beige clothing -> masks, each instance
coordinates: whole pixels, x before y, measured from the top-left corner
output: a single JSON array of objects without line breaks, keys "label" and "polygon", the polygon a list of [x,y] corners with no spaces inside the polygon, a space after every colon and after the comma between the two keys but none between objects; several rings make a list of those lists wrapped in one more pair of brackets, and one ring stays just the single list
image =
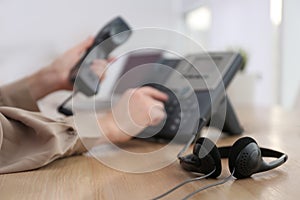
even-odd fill
[{"label": "beige clothing", "polygon": [[41,114],[36,103],[31,97],[25,81],[23,80],[17,82],[0,88],[0,174],[35,169],[41,167],[49,163],[58,158],[69,156],[75,154],[80,154],[86,150],[83,146],[75,129],[74,126],[72,117],[59,120],[54,120],[46,117]]}]

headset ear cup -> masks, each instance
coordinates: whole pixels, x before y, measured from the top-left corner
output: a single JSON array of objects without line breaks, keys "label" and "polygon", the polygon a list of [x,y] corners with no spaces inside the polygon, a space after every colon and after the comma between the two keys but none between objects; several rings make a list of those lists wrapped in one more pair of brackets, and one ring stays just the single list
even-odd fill
[{"label": "headset ear cup", "polygon": [[211,163],[206,163],[212,166],[207,166],[210,167],[212,169],[216,168],[215,169],[215,171],[210,177],[214,178],[218,177],[221,173],[222,168],[221,163],[221,157],[217,147],[216,146],[211,140],[207,138],[202,137],[197,140],[193,150],[193,154],[203,160],[208,157],[212,158],[210,159],[209,159]]},{"label": "headset ear cup", "polygon": [[247,145],[251,143],[255,143],[257,146],[257,142],[252,138],[248,137],[245,137],[238,139],[232,146],[229,153],[228,160],[230,172],[232,173],[235,168],[235,171],[233,175],[234,176],[237,178],[246,178],[246,177],[240,174],[237,169],[236,164],[237,159],[240,153]]}]

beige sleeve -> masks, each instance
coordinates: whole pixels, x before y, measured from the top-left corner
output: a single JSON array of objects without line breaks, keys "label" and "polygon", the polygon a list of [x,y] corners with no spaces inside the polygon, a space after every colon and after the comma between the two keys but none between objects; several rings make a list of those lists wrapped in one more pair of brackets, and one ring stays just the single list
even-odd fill
[{"label": "beige sleeve", "polygon": [[[59,158],[76,154],[80,154],[86,150],[82,144],[74,125],[72,117],[59,120],[55,120],[45,117],[39,112],[33,112],[38,111],[38,107],[31,97],[25,83],[21,81],[16,83],[0,88],[0,174],[35,169],[43,166]],[[90,140],[97,138],[88,138]]]},{"label": "beige sleeve", "polygon": [[4,86],[0,88],[0,106],[4,106],[20,108],[31,111],[39,111],[39,109],[36,103],[31,96],[26,81],[26,79],[21,79],[23,80],[20,80]]}]

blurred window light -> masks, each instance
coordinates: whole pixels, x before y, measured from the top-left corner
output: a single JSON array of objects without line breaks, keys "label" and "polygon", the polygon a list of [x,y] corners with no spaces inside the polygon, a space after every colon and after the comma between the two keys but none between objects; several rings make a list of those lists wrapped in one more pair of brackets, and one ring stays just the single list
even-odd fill
[{"label": "blurred window light", "polygon": [[209,29],[211,25],[211,13],[210,9],[204,6],[201,7],[187,13],[186,18],[186,22],[189,27],[193,30],[195,30],[204,31]]},{"label": "blurred window light", "polygon": [[271,21],[273,25],[278,26],[281,24],[282,18],[282,13],[283,1],[281,0],[270,0],[270,15]]}]

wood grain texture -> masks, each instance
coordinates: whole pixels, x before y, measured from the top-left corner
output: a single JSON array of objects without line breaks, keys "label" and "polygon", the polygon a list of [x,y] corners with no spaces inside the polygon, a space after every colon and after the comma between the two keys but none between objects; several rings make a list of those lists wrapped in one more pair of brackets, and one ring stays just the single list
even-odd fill
[{"label": "wood grain texture", "polygon": [[[19,173],[0,175],[0,200],[13,199],[89,199],[150,199],[174,186],[182,181],[195,176],[182,170],[177,162],[157,171],[140,174],[135,174],[122,172],[109,168],[91,157],[81,156],[76,156],[58,160],[45,167],[37,170]],[[221,200],[230,199],[283,199],[287,200],[292,199],[299,199],[300,193],[300,126],[299,119],[300,113],[285,111],[279,108],[266,109],[245,107],[238,109],[238,114],[241,122],[246,130],[243,136],[247,135],[255,138],[259,145],[262,146],[286,152],[289,158],[286,164],[274,170],[258,174],[249,179],[230,181],[225,184],[205,191],[194,196],[194,199],[217,199]],[[191,183],[183,187],[164,199],[180,199],[203,185],[216,182],[214,179],[208,179],[203,181]],[[161,145],[137,140],[134,140],[122,147],[132,149],[134,151],[143,148],[143,152],[148,151]],[[224,137],[218,141],[218,145],[231,145],[239,137]],[[222,160],[223,170],[220,179],[225,177],[229,174],[227,164],[227,160]]]}]

